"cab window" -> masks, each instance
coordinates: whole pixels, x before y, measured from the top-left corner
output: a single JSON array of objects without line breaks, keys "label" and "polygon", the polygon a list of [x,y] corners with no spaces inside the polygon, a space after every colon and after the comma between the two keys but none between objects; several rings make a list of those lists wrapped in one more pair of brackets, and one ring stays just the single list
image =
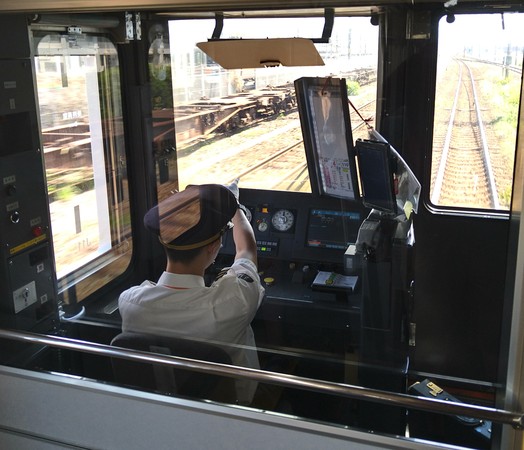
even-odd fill
[{"label": "cab window", "polygon": [[454,21],[448,21],[446,16],[442,18],[439,25],[439,44],[434,120],[430,199],[432,204],[444,208],[468,210],[508,211],[510,207],[522,71],[523,51],[521,32],[524,25],[524,15],[517,13],[456,15]]},{"label": "cab window", "polygon": [[98,36],[35,32],[35,62],[38,97],[54,249],[59,290],[66,304],[78,303],[99,288],[125,271],[129,263],[132,249],[128,193],[120,92],[120,79],[116,47],[106,37]]},{"label": "cab window", "polygon": [[[208,41],[215,25],[214,20],[174,20],[170,22],[170,47],[176,138],[176,155],[171,156],[169,165],[178,164],[179,189],[183,189],[188,185],[214,182],[227,183],[240,176],[240,187],[267,190],[305,192],[311,192],[293,82],[303,76],[336,77],[346,78],[350,101],[373,126],[376,103],[376,81],[378,38],[378,27],[372,26],[368,17],[336,17],[330,43],[315,45],[324,62],[325,66],[293,67],[274,67],[226,70],[197,48],[196,43]],[[324,18],[271,19],[270,27],[267,19],[237,19],[225,21],[221,38],[302,37],[321,37]],[[353,109],[351,115],[354,138],[368,138],[367,128]]]}]

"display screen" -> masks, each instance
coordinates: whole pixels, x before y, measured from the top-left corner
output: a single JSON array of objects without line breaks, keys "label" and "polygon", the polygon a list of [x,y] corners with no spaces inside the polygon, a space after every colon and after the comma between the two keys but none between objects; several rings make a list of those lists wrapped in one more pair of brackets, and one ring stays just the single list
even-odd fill
[{"label": "display screen", "polygon": [[15,113],[17,114],[0,115],[0,138],[3,144],[0,148],[0,157],[9,156],[13,154],[29,151],[33,151],[39,144],[35,142],[36,124],[36,118],[33,118],[30,112]]},{"label": "display screen", "polygon": [[346,249],[349,244],[356,242],[358,232],[361,222],[361,218],[360,213],[356,212],[318,209],[311,209],[309,213],[309,220],[308,224],[306,245],[309,247],[339,249]]},{"label": "display screen", "polygon": [[393,174],[393,170],[390,163],[389,152],[389,144],[380,142],[362,140],[358,139],[356,143],[356,152],[358,160],[359,172],[362,191],[363,204],[368,207],[392,213],[396,213],[396,198],[394,189]]},{"label": "display screen", "polygon": [[305,77],[295,81],[295,86],[308,167],[314,193],[321,195],[354,200],[359,198],[356,174],[352,133],[348,107],[347,90],[345,79],[329,78],[309,78]]}]

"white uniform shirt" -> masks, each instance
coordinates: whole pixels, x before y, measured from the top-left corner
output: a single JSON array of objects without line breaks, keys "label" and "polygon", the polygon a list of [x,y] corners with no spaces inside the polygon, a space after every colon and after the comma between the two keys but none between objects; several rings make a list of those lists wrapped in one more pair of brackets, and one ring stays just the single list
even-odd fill
[{"label": "white uniform shirt", "polygon": [[[175,274],[164,272],[156,284],[150,281],[146,281],[123,292],[119,299],[119,309],[122,319],[122,330],[155,334],[165,336],[185,336],[235,345],[223,347],[231,356],[233,364],[244,367],[259,368],[253,332],[250,325],[265,294],[255,264],[247,259],[237,259],[227,271],[223,271],[211,286],[206,287],[202,277],[194,275]],[[257,383],[237,381],[237,394],[240,401],[247,402],[251,401]]]}]

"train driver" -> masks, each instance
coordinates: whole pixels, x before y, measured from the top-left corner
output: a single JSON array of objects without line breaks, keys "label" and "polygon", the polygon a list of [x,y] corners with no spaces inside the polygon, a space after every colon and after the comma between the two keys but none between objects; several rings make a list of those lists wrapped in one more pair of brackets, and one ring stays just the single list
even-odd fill
[{"label": "train driver", "polygon": [[[146,213],[144,220],[145,226],[159,237],[167,256],[167,266],[157,283],[145,280],[140,286],[131,287],[120,295],[119,302],[123,330],[167,336],[184,336],[226,343],[225,348],[235,365],[253,368],[259,368],[253,332],[250,325],[265,294],[257,270],[257,250],[253,229],[238,204],[238,187],[236,182],[228,187],[216,184],[190,186],[166,199]],[[214,261],[221,247],[223,235],[231,226],[236,252],[233,264],[220,272],[215,281],[207,288],[204,283],[204,272]],[[256,383],[236,380],[237,399],[243,403],[250,403],[256,389]]]}]

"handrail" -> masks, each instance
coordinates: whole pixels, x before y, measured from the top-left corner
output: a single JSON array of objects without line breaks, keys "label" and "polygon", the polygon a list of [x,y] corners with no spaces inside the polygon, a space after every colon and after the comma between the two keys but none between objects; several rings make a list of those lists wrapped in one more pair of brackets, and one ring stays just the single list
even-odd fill
[{"label": "handrail", "polygon": [[313,379],[255,369],[197,360],[181,357],[156,354],[56,336],[38,334],[4,329],[0,329],[0,338],[33,343],[105,356],[177,367],[238,378],[246,378],[261,382],[267,382],[284,386],[346,397],[356,399],[449,415],[466,416],[503,424],[508,424],[517,429],[524,429],[524,414],[482,406],[446,401],[390,392],[358,386]]}]

